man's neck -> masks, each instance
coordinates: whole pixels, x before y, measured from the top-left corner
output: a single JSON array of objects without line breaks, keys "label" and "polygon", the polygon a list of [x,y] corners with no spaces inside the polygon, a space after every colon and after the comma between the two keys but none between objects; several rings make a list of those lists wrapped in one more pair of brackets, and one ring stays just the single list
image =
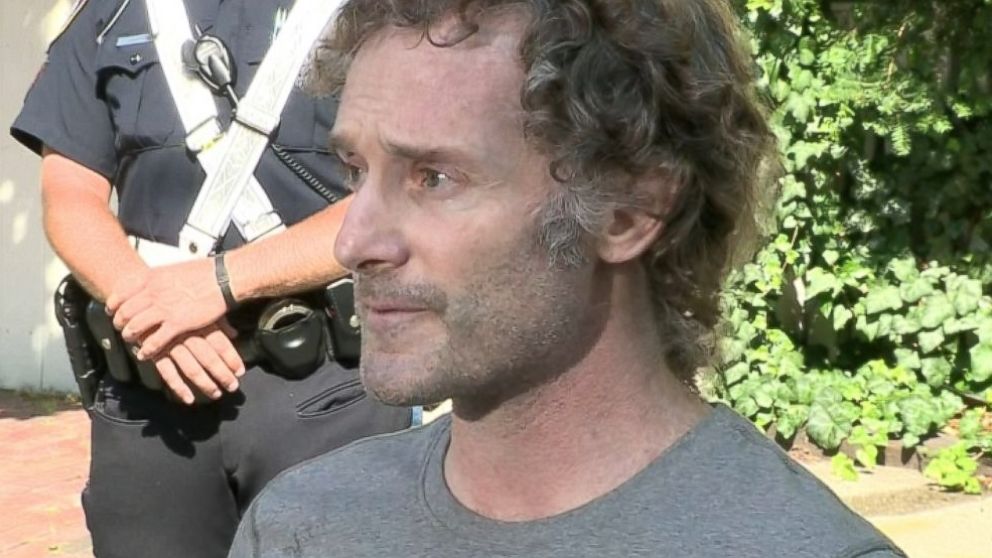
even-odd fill
[{"label": "man's neck", "polygon": [[503,521],[524,521],[553,516],[578,507],[612,491],[645,468],[692,427],[709,411],[705,404],[662,367],[662,354],[652,327],[644,329],[635,316],[608,325],[594,347],[583,360],[546,385],[503,404],[482,418],[466,419],[459,411],[459,401],[454,404],[451,442],[445,460],[445,478],[454,496],[465,506],[483,516]]}]

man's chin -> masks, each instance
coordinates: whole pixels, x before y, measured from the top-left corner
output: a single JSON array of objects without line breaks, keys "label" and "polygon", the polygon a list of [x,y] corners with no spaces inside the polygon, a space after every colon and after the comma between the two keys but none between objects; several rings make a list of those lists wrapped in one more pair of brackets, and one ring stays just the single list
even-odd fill
[{"label": "man's chin", "polygon": [[431,405],[445,400],[449,397],[435,389],[429,389],[430,380],[426,377],[429,373],[422,363],[414,359],[400,357],[396,355],[378,355],[374,357],[362,357],[360,369],[361,380],[367,392],[379,401],[387,405],[400,406]]}]

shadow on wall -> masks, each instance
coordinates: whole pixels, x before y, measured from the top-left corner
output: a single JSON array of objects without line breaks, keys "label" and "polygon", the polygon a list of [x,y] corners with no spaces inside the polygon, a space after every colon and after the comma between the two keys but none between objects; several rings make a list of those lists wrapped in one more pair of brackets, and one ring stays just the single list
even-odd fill
[{"label": "shadow on wall", "polygon": [[49,37],[56,35],[72,8],[71,0],[4,0],[0,5],[0,106],[0,137],[0,387],[48,391],[75,391],[59,328],[52,314],[52,292],[66,270],[49,248],[42,229],[39,189],[39,158],[9,137],[7,130],[20,109],[24,96],[42,64]]}]

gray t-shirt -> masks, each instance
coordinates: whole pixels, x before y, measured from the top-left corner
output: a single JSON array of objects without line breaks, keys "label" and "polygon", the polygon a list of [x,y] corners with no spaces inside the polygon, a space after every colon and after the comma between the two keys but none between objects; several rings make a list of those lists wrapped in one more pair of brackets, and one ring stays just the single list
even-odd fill
[{"label": "gray t-shirt", "polygon": [[580,557],[613,558],[635,556],[688,557],[890,558],[903,555],[890,541],[842,504],[833,493],[732,410],[719,404],[706,418],[643,471],[608,494],[574,510],[547,519],[520,523],[506,523],[485,519],[462,506],[449,491],[443,478],[443,460],[449,440],[450,419],[445,418],[420,429],[366,439],[312,460],[282,474],[254,501],[239,528],[230,557],[321,557]]}]

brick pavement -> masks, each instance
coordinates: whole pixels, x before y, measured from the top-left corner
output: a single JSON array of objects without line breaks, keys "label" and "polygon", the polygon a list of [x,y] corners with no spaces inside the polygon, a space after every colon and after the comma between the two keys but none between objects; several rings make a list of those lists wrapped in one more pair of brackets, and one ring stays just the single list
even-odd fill
[{"label": "brick pavement", "polygon": [[0,558],[92,557],[88,531],[85,527],[79,496],[87,477],[89,446],[89,420],[77,404],[51,399],[25,399],[0,390],[0,472]]}]

